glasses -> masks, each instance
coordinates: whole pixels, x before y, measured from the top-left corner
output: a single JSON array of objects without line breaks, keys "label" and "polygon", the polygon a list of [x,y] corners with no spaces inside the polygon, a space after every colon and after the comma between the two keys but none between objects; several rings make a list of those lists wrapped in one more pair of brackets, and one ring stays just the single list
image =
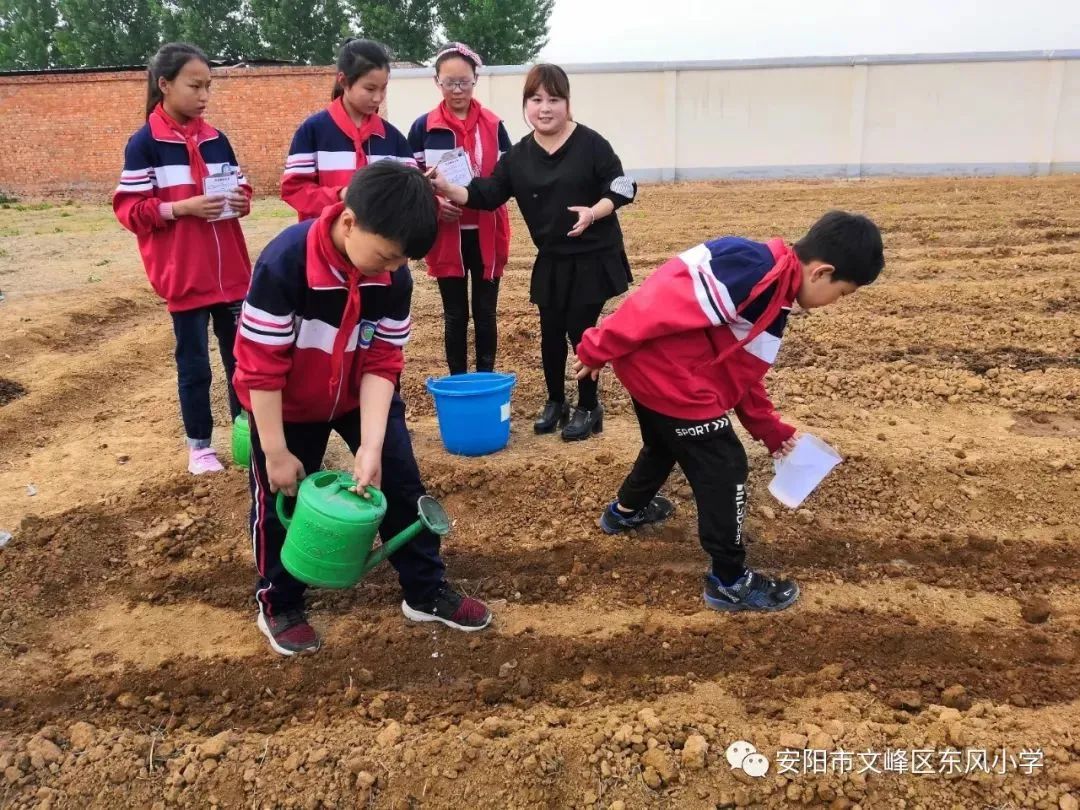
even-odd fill
[{"label": "glasses", "polygon": [[436,80],[436,82],[440,87],[452,90],[468,90],[475,86],[477,82],[474,80],[469,80]]}]

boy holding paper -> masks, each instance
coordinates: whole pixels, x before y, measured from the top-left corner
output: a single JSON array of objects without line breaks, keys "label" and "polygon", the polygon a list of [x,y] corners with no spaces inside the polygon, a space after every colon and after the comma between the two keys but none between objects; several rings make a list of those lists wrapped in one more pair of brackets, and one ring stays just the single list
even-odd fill
[{"label": "boy holding paper", "polygon": [[644,444],[615,501],[605,509],[599,524],[609,535],[664,520],[675,511],[672,502],[657,494],[677,461],[688,478],[698,507],[700,541],[713,562],[705,578],[704,600],[709,608],[726,611],[776,611],[795,603],[800,591],[795,581],[773,579],[746,567],[742,530],[746,509],[747,457],[728,414],[733,409],[746,429],[778,458],[794,449],[798,431],[778,418],[762,381],[775,359],[792,303],[806,309],[826,306],[876,280],[884,265],[882,238],[875,223],[863,216],[837,211],[826,214],[793,247],[776,238],[764,244],[737,237],[719,238],[689,249],[661,266],[602,324],[586,331],[577,349],[576,375],[595,379],[608,361],[632,397]]}]

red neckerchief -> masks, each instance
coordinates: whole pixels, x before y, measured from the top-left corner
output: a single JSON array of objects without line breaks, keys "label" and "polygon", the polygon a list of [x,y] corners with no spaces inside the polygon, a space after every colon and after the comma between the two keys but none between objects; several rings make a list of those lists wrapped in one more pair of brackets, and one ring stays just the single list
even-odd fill
[{"label": "red neckerchief", "polygon": [[774,284],[776,288],[763,313],[756,319],[747,335],[740,340],[724,349],[711,363],[720,363],[736,350],[746,345],[764,331],[776,318],[783,307],[793,301],[802,281],[801,262],[794,250],[778,237],[769,241],[767,245],[774,259],[774,265],[751,290],[748,296],[737,308],[736,315],[740,314],[747,306]]},{"label": "red neckerchief", "polygon": [[490,176],[498,159],[498,119],[488,113],[478,101],[472,99],[466,119],[459,119],[444,101],[433,111],[435,115],[429,116],[428,128],[435,126],[444,127],[454,133],[457,144],[463,148],[469,156],[476,176]]},{"label": "red neckerchief", "polygon": [[345,108],[343,98],[339,97],[332,102],[327,109],[332,119],[339,129],[353,141],[356,157],[356,169],[362,168],[368,164],[367,155],[364,150],[364,144],[373,134],[385,138],[385,128],[382,118],[377,114],[368,115],[363,124],[358,128]]},{"label": "red neckerchief", "polygon": [[307,262],[317,261],[322,267],[336,270],[343,276],[347,297],[339,328],[335,337],[331,358],[331,371],[329,386],[331,397],[336,397],[342,377],[347,343],[359,321],[360,303],[359,285],[361,280],[361,272],[336,247],[331,236],[333,225],[346,206],[342,201],[325,208],[311,228],[307,242]]},{"label": "red neckerchief", "polygon": [[[203,191],[203,179],[210,173],[199,149],[199,140],[206,140],[206,130],[210,129],[200,117],[192,119],[186,124],[181,124],[168,115],[160,101],[150,115],[151,119],[156,119],[169,131],[185,144],[187,150],[189,164],[197,195],[201,195]],[[151,121],[151,127],[156,122]]]},{"label": "red neckerchief", "polygon": [[473,166],[473,174],[478,174],[481,167],[476,157],[477,137],[481,108],[477,101],[472,99],[465,119],[460,119],[448,106],[445,100],[440,105],[442,116],[447,127],[454,133],[457,143],[463,147]]}]

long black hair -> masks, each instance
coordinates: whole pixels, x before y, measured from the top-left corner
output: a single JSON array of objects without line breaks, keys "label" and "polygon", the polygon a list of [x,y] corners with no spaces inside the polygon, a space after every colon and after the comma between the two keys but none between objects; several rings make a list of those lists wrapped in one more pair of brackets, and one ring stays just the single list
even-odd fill
[{"label": "long black hair", "polygon": [[172,82],[188,62],[196,58],[209,66],[209,60],[202,50],[192,44],[176,42],[163,45],[151,59],[148,65],[148,80],[146,110],[147,119],[153,110],[164,98],[158,80],[162,78]]},{"label": "long black hair", "polygon": [[345,75],[345,86],[335,78],[331,99],[336,99],[344,94],[345,87],[349,87],[369,72],[380,69],[390,70],[390,58],[385,48],[374,40],[351,38],[346,39],[339,50],[336,64],[337,72]]}]

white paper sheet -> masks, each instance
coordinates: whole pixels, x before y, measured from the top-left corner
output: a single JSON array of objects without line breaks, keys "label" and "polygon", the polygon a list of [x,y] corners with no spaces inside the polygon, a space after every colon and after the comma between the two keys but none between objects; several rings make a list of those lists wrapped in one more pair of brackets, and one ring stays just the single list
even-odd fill
[{"label": "white paper sheet", "polygon": [[460,186],[467,186],[473,178],[471,162],[463,148],[459,147],[445,152],[438,164],[438,170],[449,183]]},{"label": "white paper sheet", "polygon": [[843,458],[832,447],[816,437],[809,434],[802,434],[792,451],[784,458],[774,461],[775,476],[768,486],[770,493],[786,506],[793,510],[808,496]]},{"label": "white paper sheet", "polygon": [[[238,172],[229,172],[210,175],[203,179],[204,193],[209,196],[221,195],[226,197],[239,187]],[[226,199],[225,206],[220,216],[210,221],[218,221],[238,217],[239,213],[232,208]]]}]

